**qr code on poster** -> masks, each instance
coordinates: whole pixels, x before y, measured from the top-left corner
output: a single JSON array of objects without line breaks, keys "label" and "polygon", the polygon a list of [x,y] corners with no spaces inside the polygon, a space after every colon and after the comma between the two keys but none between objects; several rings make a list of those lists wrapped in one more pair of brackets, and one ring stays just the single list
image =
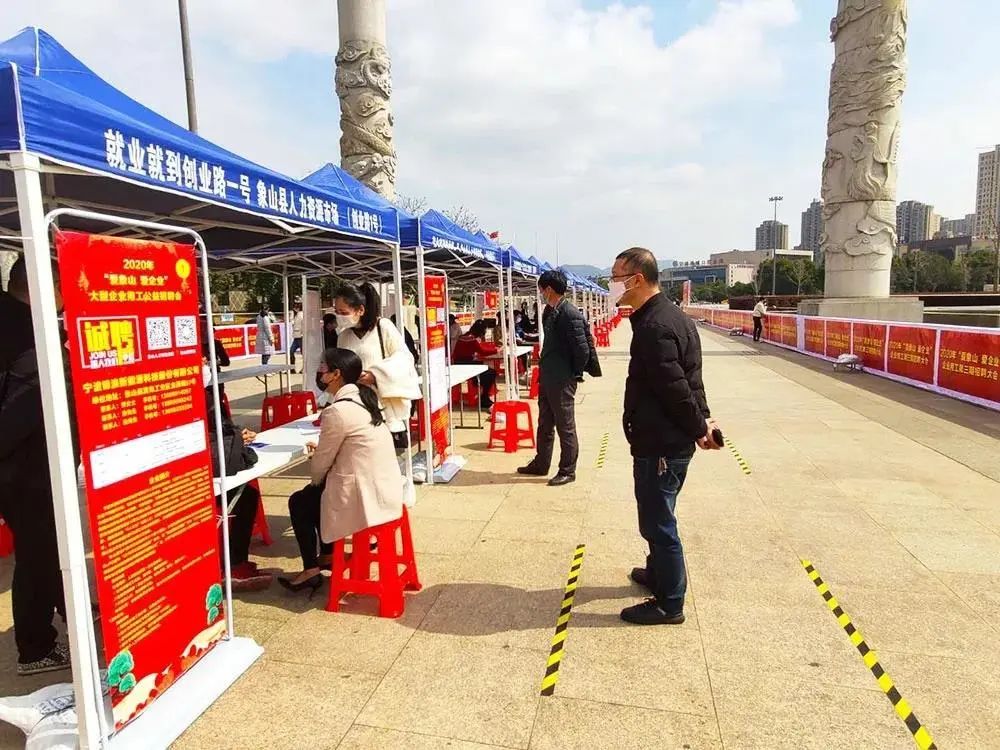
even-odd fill
[{"label": "qr code on poster", "polygon": [[171,327],[171,321],[169,317],[151,317],[146,319],[146,333],[149,351],[158,351],[172,348]]},{"label": "qr code on poster", "polygon": [[175,338],[178,347],[190,347],[198,345],[197,336],[196,320],[195,316],[179,316],[174,318]]}]

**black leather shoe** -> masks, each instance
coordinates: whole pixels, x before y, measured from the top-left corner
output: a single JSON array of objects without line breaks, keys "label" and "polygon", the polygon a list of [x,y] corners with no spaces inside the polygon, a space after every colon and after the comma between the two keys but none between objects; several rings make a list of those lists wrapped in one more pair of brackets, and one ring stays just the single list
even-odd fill
[{"label": "black leather shoe", "polygon": [[665,611],[658,606],[655,599],[651,598],[640,604],[623,609],[620,614],[621,620],[638,625],[681,625],[685,620],[683,612],[671,614]]},{"label": "black leather shoe", "polygon": [[527,466],[517,468],[517,473],[521,475],[532,476],[546,476],[549,472],[546,470],[542,470],[531,462]]},{"label": "black leather shoe", "polygon": [[643,567],[634,567],[630,574],[630,579],[635,583],[651,591],[652,591],[652,586],[651,577],[648,570]]},{"label": "black leather shoe", "polygon": [[555,487],[566,485],[576,481],[575,475],[562,474],[558,474],[548,481],[548,486]]}]

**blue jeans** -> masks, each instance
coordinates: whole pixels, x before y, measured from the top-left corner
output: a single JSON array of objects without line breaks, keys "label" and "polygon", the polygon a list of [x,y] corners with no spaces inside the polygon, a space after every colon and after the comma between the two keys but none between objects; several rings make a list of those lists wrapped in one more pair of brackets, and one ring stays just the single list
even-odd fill
[{"label": "blue jeans", "polygon": [[686,588],[686,577],[682,543],[679,536],[675,511],[677,497],[684,483],[692,456],[664,457],[665,470],[661,471],[661,457],[634,457],[634,477],[640,533],[648,543],[650,552],[646,561],[646,568],[652,590],[658,605],[669,614],[682,613]]},{"label": "blue jeans", "polygon": [[289,359],[291,367],[296,365],[296,353],[302,351],[302,337],[294,337],[289,350]]}]

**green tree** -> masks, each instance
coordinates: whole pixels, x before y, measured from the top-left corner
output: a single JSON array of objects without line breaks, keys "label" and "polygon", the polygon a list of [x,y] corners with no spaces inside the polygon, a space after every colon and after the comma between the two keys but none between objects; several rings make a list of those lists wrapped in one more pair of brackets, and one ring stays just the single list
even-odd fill
[{"label": "green tree", "polygon": [[[794,266],[796,262],[780,256],[777,260],[777,281],[774,286],[772,281],[774,264],[774,259],[768,259],[762,262],[758,270],[756,280],[760,295],[770,295],[773,288],[776,295],[793,295],[798,293],[799,284],[795,279],[796,270]],[[803,261],[809,263],[812,267],[812,261]]]},{"label": "green tree", "polygon": [[988,249],[981,249],[966,254],[957,265],[963,280],[963,291],[983,291],[987,284],[992,284],[995,271],[995,253]]},{"label": "green tree", "polygon": [[756,296],[755,286],[751,283],[737,282],[730,287],[729,286],[728,295],[730,298],[737,297],[752,296]]},{"label": "green tree", "polygon": [[904,255],[893,259],[891,273],[891,288],[893,293],[899,294],[929,292],[939,292],[960,291],[966,285],[962,268],[940,254],[920,251],[912,251]]}]

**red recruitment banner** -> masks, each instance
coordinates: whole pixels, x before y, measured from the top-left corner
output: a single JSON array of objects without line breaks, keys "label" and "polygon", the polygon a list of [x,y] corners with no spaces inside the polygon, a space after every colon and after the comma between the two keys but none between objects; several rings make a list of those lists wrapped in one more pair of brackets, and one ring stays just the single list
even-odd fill
[{"label": "red recruitment banner", "polygon": [[436,325],[440,323],[446,324],[447,322],[444,318],[447,305],[445,297],[446,279],[442,276],[425,276],[425,305],[427,317],[426,321],[428,326]]},{"label": "red recruitment banner", "polygon": [[285,345],[284,338],[284,326],[281,324],[275,324],[271,326],[274,351],[279,353],[284,351]]},{"label": "red recruitment banner", "polygon": [[780,341],[787,346],[793,347],[797,347],[798,343],[798,320],[797,316],[791,315],[781,316],[779,320]]},{"label": "red recruitment banner", "polygon": [[249,339],[247,326],[227,326],[225,327],[216,327],[214,330],[215,338],[221,342],[227,353],[231,358],[249,356],[248,343]]},{"label": "red recruitment banner", "polygon": [[828,320],[826,323],[826,356],[830,358],[836,358],[845,353],[850,353],[851,322]]},{"label": "red recruitment banner", "polygon": [[447,344],[447,330],[444,324],[428,326],[428,369],[431,382],[430,393],[431,419],[431,438],[434,448],[434,461],[435,467],[447,457],[449,445],[450,400],[448,396],[447,379],[447,360],[445,355]]},{"label": "red recruitment banner", "polygon": [[763,340],[774,343],[780,343],[781,339],[779,316],[776,314],[768,314],[764,316],[763,327]]},{"label": "red recruitment banner", "polygon": [[934,376],[934,350],[936,343],[936,330],[932,328],[903,326],[890,326],[888,341],[888,372],[897,375],[928,384],[933,384]]},{"label": "red recruitment banner", "polygon": [[941,330],[938,381],[940,387],[994,402],[1000,403],[1000,334],[969,331]]},{"label": "red recruitment banner", "polygon": [[194,250],[192,246],[59,232],[56,239],[65,305],[75,405],[94,549],[98,594],[114,724],[118,729],[135,717],[225,635],[215,504],[206,423]]},{"label": "red recruitment banner", "polygon": [[499,306],[499,293],[495,291],[486,291],[484,294],[484,305],[486,310],[495,311]]},{"label": "red recruitment banner", "polygon": [[885,351],[887,335],[887,326],[883,324],[865,323],[852,323],[853,348],[852,353],[860,357],[866,369],[885,371]]},{"label": "red recruitment banner", "polygon": [[805,350],[808,352],[821,355],[825,353],[825,321],[822,319],[810,318],[805,318],[805,328],[804,332],[805,344]]}]

